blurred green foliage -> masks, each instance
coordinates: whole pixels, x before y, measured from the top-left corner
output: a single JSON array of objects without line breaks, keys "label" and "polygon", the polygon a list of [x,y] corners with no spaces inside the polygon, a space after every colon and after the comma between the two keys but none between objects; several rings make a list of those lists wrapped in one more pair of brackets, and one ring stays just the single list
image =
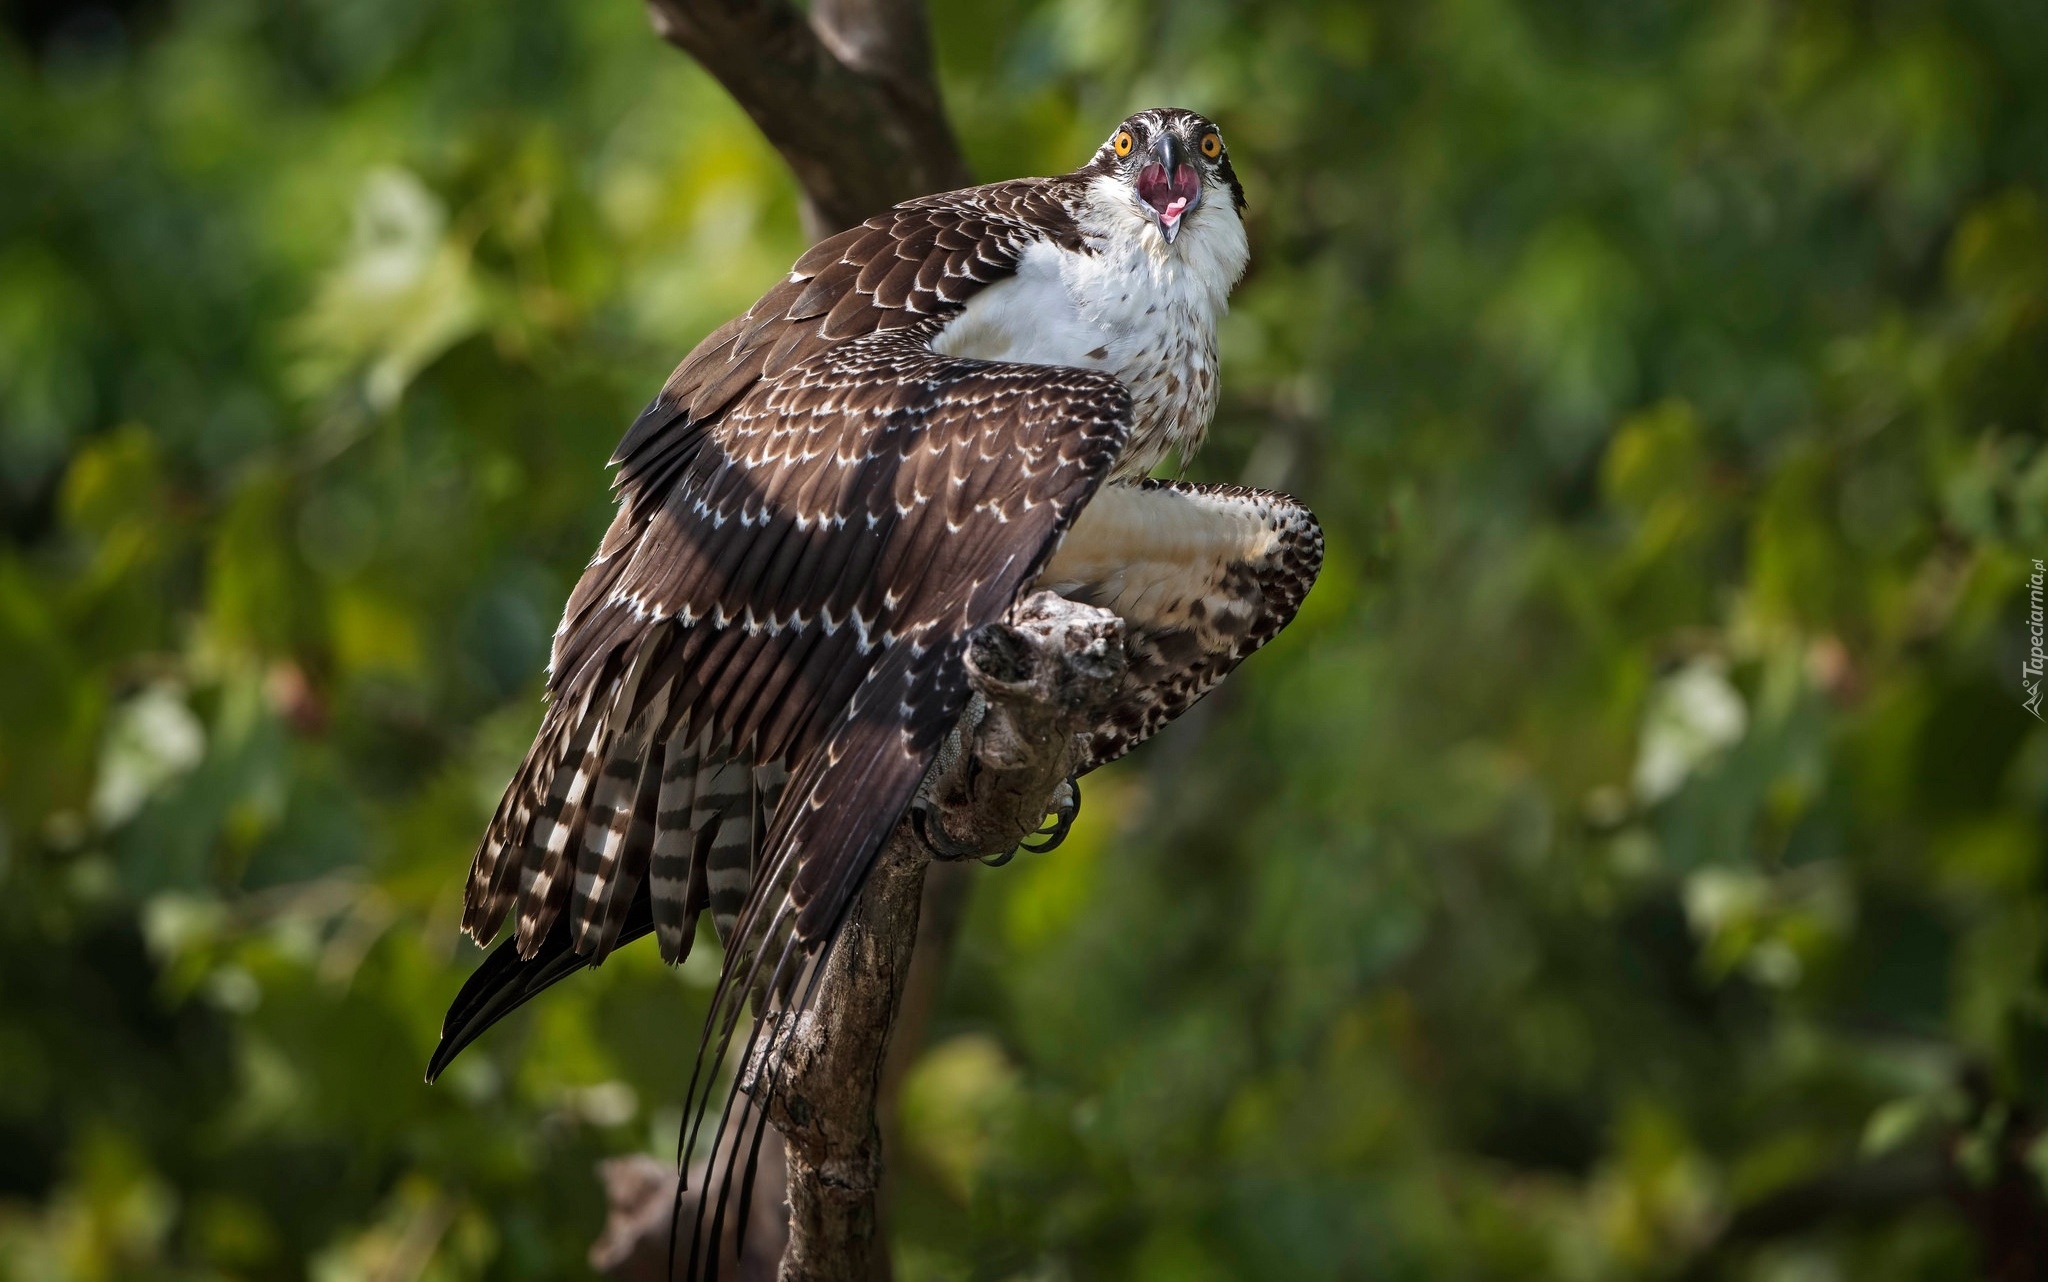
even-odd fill
[{"label": "blurred green foliage", "polygon": [[[904,1096],[895,1216],[904,1278],[1560,1278],[1940,1279],[2025,1265],[2048,1181],[2048,732],[2022,708],[2028,576],[2048,533],[2048,18],[1996,0],[1438,1],[936,0],[944,88],[976,171],[989,178],[1070,168],[1127,109],[1177,101],[1221,120],[1251,201],[1255,264],[1225,328],[1225,408],[1196,476],[1290,487],[1323,516],[1331,560],[1300,622],[1180,727],[1090,784],[1085,819],[1066,849],[983,873],[936,1030]],[[446,1001],[477,954],[455,936],[460,878],[490,805],[537,721],[540,668],[559,603],[609,516],[602,461],[634,411],[699,334],[749,304],[803,246],[779,160],[703,73],[652,37],[633,0],[184,0],[101,9],[20,5],[0,51],[0,1172],[0,1279],[572,1277],[601,1217],[596,1157],[669,1144],[713,959],[669,973],[641,948],[549,995],[427,1089],[418,1080]]]}]

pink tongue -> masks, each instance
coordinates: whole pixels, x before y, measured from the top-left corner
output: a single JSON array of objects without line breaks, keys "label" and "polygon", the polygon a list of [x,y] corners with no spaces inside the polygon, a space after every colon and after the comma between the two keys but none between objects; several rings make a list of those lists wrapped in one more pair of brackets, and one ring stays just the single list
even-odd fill
[{"label": "pink tongue", "polygon": [[1139,197],[1158,211],[1163,221],[1178,218],[1199,191],[1198,178],[1190,166],[1180,165],[1174,174],[1169,175],[1163,166],[1155,163],[1146,167],[1138,178],[1137,191]]}]

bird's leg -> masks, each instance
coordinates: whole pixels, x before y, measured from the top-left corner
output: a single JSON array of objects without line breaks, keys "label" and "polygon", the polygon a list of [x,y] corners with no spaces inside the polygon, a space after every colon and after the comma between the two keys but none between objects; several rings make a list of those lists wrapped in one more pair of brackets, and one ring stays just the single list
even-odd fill
[{"label": "bird's leg", "polygon": [[1071,776],[1061,782],[1050,802],[1046,822],[1030,834],[1042,841],[1021,841],[1018,846],[994,855],[986,855],[953,841],[937,817],[937,807],[922,796],[912,804],[911,817],[918,834],[932,850],[935,859],[946,861],[977,859],[989,867],[1000,867],[1011,861],[1018,849],[1041,853],[1057,849],[1067,837],[1080,809],[1079,776]]},{"label": "bird's leg", "polygon": [[1113,612],[1041,591],[1018,603],[1007,620],[978,630],[964,659],[973,693],[957,727],[942,745],[910,815],[917,834],[939,859],[977,858],[996,865],[1007,861],[1025,840],[1043,837],[1047,850],[1064,838],[1078,809],[1077,767],[1106,703],[1124,674],[1123,623]]}]

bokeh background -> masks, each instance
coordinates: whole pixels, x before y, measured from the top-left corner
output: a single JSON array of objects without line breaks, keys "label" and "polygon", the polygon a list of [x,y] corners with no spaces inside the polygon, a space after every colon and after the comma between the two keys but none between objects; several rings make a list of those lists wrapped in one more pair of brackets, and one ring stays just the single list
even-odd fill
[{"label": "bokeh background", "polygon": [[[894,1198],[898,1274],[917,1279],[1938,1279],[2041,1276],[2048,1163],[2048,731],[2023,707],[2029,576],[2048,539],[2048,13],[2014,0],[1330,0],[934,0],[942,78],[958,133],[983,178],[1069,169],[1131,108],[1180,102],[1220,119],[1250,197],[1255,263],[1224,329],[1225,405],[1195,477],[1290,487],[1321,513],[1331,558],[1301,620],[1196,714],[1097,779],[1067,847],[976,874],[976,894],[929,1045],[905,1088]],[[604,458],[680,353],[772,282],[804,245],[791,181],[709,77],[654,37],[634,0],[12,0],[0,52],[0,1279],[433,1279],[577,1277],[603,1214],[595,1159],[669,1148],[713,958],[670,972],[639,947],[511,1020],[432,1089],[418,1080],[446,1001],[479,954],[456,936],[459,882],[490,805],[537,722],[544,648],[567,589],[609,517]]]}]

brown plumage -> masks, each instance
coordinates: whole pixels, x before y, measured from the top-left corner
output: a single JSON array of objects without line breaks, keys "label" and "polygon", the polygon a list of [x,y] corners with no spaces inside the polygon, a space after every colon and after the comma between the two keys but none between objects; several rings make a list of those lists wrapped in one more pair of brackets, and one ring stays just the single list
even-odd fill
[{"label": "brown plumage", "polygon": [[[1114,379],[1088,370],[996,365],[938,357],[926,346],[945,318],[1013,263],[1021,243],[1065,218],[1046,184],[1014,183],[906,205],[818,245],[757,306],[698,345],[616,451],[620,513],[570,600],[554,649],[548,718],[492,823],[472,870],[463,926],[486,942],[516,905],[518,950],[531,958],[575,889],[576,950],[599,960],[630,900],[618,882],[682,827],[714,841],[702,822],[683,819],[685,786],[657,810],[673,822],[635,828],[625,799],[661,782],[643,769],[650,740],[673,762],[803,763],[823,749],[870,754],[862,789],[811,779],[808,818],[787,828],[805,873],[795,884],[805,905],[873,852],[877,834],[841,841],[865,826],[838,806],[884,812],[922,776],[922,757],[956,716],[965,691],[956,656],[970,630],[999,617],[1109,466],[1127,430],[1128,396]],[[679,960],[706,893],[656,896],[665,954]],[[844,905],[830,898],[800,920],[806,938],[820,932]],[[978,564],[959,557],[969,547],[989,554]]]},{"label": "brown plumage", "polygon": [[684,958],[707,907],[726,950],[706,1048],[715,1063],[748,995],[790,994],[790,965],[827,943],[969,698],[962,656],[971,636],[1038,586],[1114,610],[1127,621],[1130,673],[1092,742],[1087,769],[1123,754],[1191,704],[1291,619],[1320,567],[1322,541],[1312,515],[1284,495],[1144,480],[1161,458],[1198,448],[1215,404],[1215,319],[1243,266],[1242,194],[1212,125],[1189,112],[1132,116],[1083,169],[912,200],[818,244],[753,307],[700,342],[630,428],[614,455],[618,513],[569,600],[553,646],[544,721],[484,833],[467,883],[463,927],[482,945],[511,921],[513,937],[480,966],[451,1007],[429,1079],[489,1025],[558,979],[651,932],[668,961]]}]

